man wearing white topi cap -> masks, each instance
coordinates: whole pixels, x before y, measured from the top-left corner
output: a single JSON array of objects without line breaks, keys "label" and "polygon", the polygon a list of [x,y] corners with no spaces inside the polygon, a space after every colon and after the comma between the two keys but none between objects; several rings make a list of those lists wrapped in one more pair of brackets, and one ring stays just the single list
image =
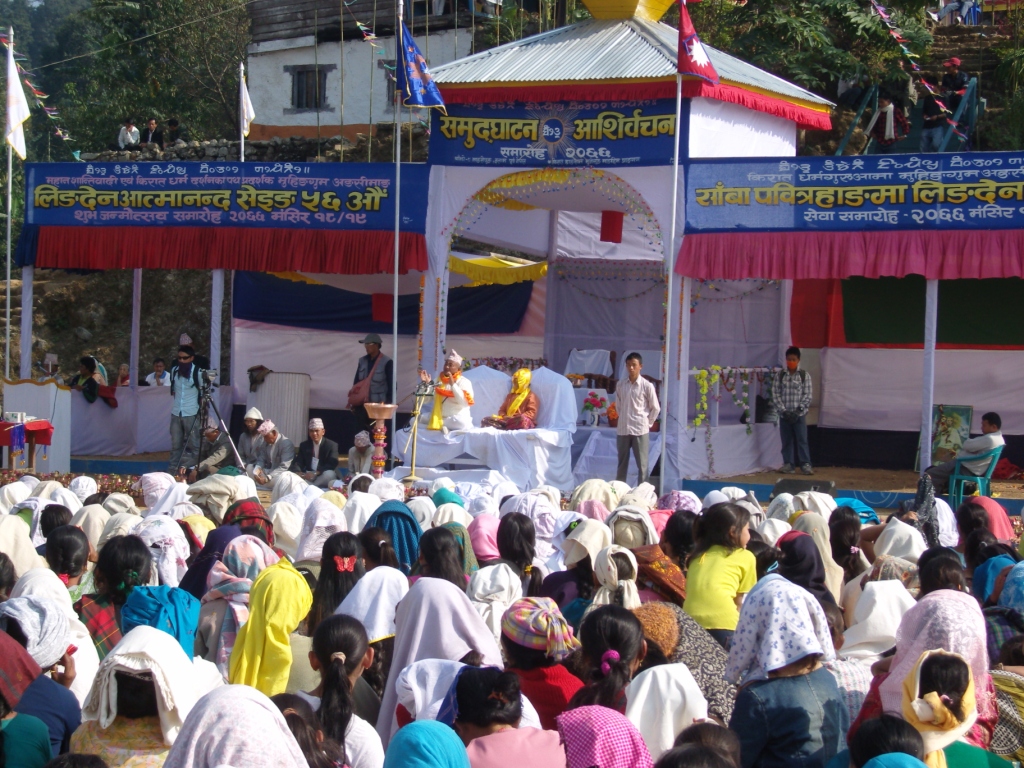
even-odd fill
[{"label": "man wearing white topi cap", "polygon": [[320,418],[311,418],[308,425],[309,438],[300,444],[292,470],[317,487],[328,488],[337,477],[336,471],[339,460],[339,448],[337,443],[325,438],[325,430],[323,422]]},{"label": "man wearing white topi cap", "polygon": [[290,471],[295,458],[295,447],[291,440],[280,434],[273,422],[265,419],[258,429],[259,435],[263,438],[264,444],[255,465],[245,467],[249,475],[260,487],[271,488],[276,480],[284,473]]},{"label": "man wearing white topi cap", "polygon": [[[474,403],[474,396],[472,383],[462,375],[463,359],[455,350],[451,350],[446,359],[443,371],[434,383],[435,391],[432,407],[424,410],[420,420],[431,430],[467,430],[473,427],[470,408]],[[420,370],[420,377],[423,382],[429,382],[430,378],[426,371]]]}]

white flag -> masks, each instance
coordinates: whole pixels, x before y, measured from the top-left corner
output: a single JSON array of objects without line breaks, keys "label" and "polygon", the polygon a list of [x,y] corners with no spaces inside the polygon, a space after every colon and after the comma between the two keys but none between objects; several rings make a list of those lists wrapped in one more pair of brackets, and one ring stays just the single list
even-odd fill
[{"label": "white flag", "polygon": [[243,135],[248,137],[251,123],[255,120],[256,115],[247,89],[243,70],[240,80],[240,118]]},{"label": "white flag", "polygon": [[29,107],[22,86],[14,57],[13,45],[8,45],[7,90],[7,121],[5,135],[7,142],[23,161],[26,157],[25,138],[23,124],[30,116]]}]

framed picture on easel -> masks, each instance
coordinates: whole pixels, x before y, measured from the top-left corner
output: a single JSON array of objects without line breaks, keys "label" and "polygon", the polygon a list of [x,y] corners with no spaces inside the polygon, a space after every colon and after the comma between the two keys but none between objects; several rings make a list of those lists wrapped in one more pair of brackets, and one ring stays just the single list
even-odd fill
[{"label": "framed picture on easel", "polygon": [[[969,439],[974,406],[934,404],[932,416],[932,437],[931,448],[932,464],[938,464],[953,460],[965,441]],[[920,446],[918,448],[914,471],[920,471]]]}]

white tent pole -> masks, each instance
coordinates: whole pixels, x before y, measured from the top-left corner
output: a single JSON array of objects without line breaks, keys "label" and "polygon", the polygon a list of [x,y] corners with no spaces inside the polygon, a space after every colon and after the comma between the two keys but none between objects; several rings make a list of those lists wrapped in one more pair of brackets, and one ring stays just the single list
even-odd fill
[{"label": "white tent pole", "polygon": [[[8,143],[7,150],[7,181],[6,230],[6,299],[5,322],[5,378],[10,380],[11,302],[11,229],[12,207],[12,147]],[[13,45],[13,39],[10,44]]]},{"label": "white tent pole", "polygon": [[672,300],[676,251],[677,214],[679,175],[680,134],[682,91],[682,76],[676,73],[676,97],[675,120],[670,229],[667,249],[664,255],[665,274],[668,300],[666,301],[665,320],[663,367],[661,374],[661,443],[659,485],[659,495],[666,493],[665,480],[667,469],[667,447],[669,434],[670,410],[669,382],[671,369],[672,327]]},{"label": "white tent pole", "polygon": [[135,388],[138,383],[138,377],[140,357],[141,313],[142,269],[133,269],[132,309],[129,368],[129,386]]},{"label": "white tent pole", "polygon": [[240,61],[239,68],[240,76],[239,99],[239,119],[240,141],[240,162],[245,162],[245,114],[243,98],[243,92],[245,88],[244,74],[244,61]]},{"label": "white tent pole", "polygon": [[34,267],[26,264],[22,269],[22,286],[20,360],[20,379],[32,379],[33,317],[33,293]]},{"label": "white tent pole", "polygon": [[[401,188],[400,184],[401,168],[401,125],[400,112],[402,101],[401,89],[396,88],[394,105],[396,118],[395,123],[394,151],[395,169],[394,255],[392,340],[392,403],[398,404],[398,320],[399,298],[400,241],[400,200]],[[399,0],[397,11],[396,34],[396,66],[404,66],[403,52],[405,47],[402,35],[403,3]],[[391,433],[393,442],[397,440],[397,408],[391,418]],[[392,456],[394,456],[394,446],[392,446]]]},{"label": "white tent pole", "polygon": [[926,301],[924,325],[924,341],[922,399],[922,420],[920,454],[920,468],[922,472],[932,465],[931,447],[932,441],[932,415],[934,400],[935,358],[937,331],[938,295],[939,280],[931,279],[926,282]]},{"label": "white tent pole", "polygon": [[[213,370],[221,371],[221,352],[222,320],[225,284],[225,269],[214,269],[212,272],[211,293],[210,350],[210,365]],[[223,380],[222,376],[218,375],[218,380]]]}]

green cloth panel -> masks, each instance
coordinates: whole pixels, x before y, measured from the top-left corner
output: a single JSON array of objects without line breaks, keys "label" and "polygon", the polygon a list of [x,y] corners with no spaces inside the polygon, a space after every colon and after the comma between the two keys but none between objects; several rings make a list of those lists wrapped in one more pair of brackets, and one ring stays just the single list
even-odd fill
[{"label": "green cloth panel", "polygon": [[[1012,319],[1024,302],[1024,280],[1017,278],[940,281],[937,338],[938,343],[972,346],[1024,346],[1024,325]],[[890,277],[875,279],[856,277],[842,280],[844,325],[846,342],[852,344],[875,344],[906,345],[923,344],[926,280],[921,276],[913,275],[903,278]]]}]

